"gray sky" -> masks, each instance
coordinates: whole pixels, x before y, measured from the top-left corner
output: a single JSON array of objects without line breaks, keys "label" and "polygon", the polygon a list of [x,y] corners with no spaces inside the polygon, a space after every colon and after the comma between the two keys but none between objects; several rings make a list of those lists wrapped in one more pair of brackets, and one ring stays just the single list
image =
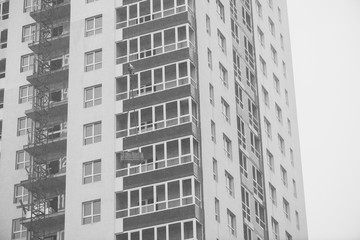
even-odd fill
[{"label": "gray sky", "polygon": [[360,240],[360,59],[360,0],[287,0],[288,4],[297,104],[301,146],[309,236],[309,240],[327,239],[342,240],[353,239]]}]

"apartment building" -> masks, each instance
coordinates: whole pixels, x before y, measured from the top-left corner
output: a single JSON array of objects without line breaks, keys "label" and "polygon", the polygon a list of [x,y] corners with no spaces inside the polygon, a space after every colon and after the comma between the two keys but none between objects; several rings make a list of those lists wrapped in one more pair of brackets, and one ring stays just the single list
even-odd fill
[{"label": "apartment building", "polygon": [[0,172],[1,205],[5,214],[0,215],[0,239],[44,239],[48,240],[99,239],[131,240],[230,239],[262,240],[269,239],[307,239],[307,230],[293,78],[286,4],[285,0],[105,0],[31,0],[5,1],[0,2],[0,87],[1,149]]}]

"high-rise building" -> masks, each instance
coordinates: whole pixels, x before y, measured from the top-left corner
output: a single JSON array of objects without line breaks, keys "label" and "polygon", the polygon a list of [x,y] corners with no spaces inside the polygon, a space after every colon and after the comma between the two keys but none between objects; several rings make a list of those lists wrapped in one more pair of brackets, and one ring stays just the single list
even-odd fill
[{"label": "high-rise building", "polygon": [[307,239],[307,229],[288,24],[286,0],[71,0],[0,0],[0,128],[1,148],[0,171],[0,239],[61,240],[88,239],[135,240],[215,240],[236,239],[255,240],[278,239]]}]

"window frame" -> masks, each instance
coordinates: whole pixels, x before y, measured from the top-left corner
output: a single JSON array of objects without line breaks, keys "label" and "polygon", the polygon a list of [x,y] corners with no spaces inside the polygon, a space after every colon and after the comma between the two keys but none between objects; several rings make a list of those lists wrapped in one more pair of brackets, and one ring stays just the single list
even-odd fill
[{"label": "window frame", "polygon": [[[101,221],[101,199],[96,199],[98,200],[94,200],[85,202],[82,203],[82,225],[93,224]],[[90,204],[90,213],[89,215],[85,215],[85,206],[88,204]],[[99,204],[99,213],[94,213],[94,204],[98,204],[97,203]],[[86,222],[87,217],[88,218],[90,218],[90,222]],[[96,218],[99,217],[98,219]]]},{"label": "window frame", "polygon": [[[102,32],[103,24],[102,18],[102,14],[94,16],[85,19],[85,37],[88,37],[103,33]],[[100,28],[98,25],[98,27],[96,26],[98,22],[96,21],[100,21]],[[92,23],[92,24],[89,23],[93,22]]]},{"label": "window frame", "polygon": [[[92,123],[86,124],[83,126],[84,130],[82,131],[84,132],[83,139],[83,145],[89,145],[94,144],[100,142],[101,142],[102,136],[102,123],[101,121],[97,121]],[[100,134],[96,134],[95,136],[95,127],[98,125],[100,125]],[[91,127],[91,134],[87,136],[86,129],[87,131],[87,127]],[[87,139],[91,139],[92,140],[88,143],[87,144]]]},{"label": "window frame", "polygon": [[[97,160],[90,161],[83,163],[83,172],[82,183],[83,185],[96,182],[101,181],[101,176],[102,172],[101,165],[101,159],[97,159]],[[89,166],[90,164],[91,172],[92,173],[86,174],[86,167]],[[98,171],[96,168],[95,169],[97,163],[99,167]],[[88,182],[87,179],[90,179]]]},{"label": "window frame", "polygon": [[[30,84],[26,85],[24,85],[19,87],[19,98],[18,103],[20,104],[28,102],[32,102],[33,98],[33,95],[34,87]],[[26,88],[26,95],[23,95],[22,97],[22,91],[25,90]]]},{"label": "window frame", "polygon": [[[98,85],[97,85],[85,88],[84,91],[84,108],[88,108],[103,104],[102,103],[102,85],[100,84]],[[95,91],[100,88],[100,98],[99,96],[97,97],[95,96],[97,92]],[[91,91],[91,98],[87,99],[87,91]]]},{"label": "window frame", "polygon": [[27,55],[22,55],[20,61],[20,72],[23,73],[21,72],[33,71],[34,69],[35,58],[34,54],[25,54]]},{"label": "window frame", "polygon": [[[97,50],[90,51],[85,53],[85,66],[84,68],[85,72],[88,72],[97,70],[102,68],[102,49],[95,49]],[[101,57],[99,61],[96,61],[97,56]],[[88,61],[91,60],[91,62]],[[99,54],[101,55],[96,55]]]}]

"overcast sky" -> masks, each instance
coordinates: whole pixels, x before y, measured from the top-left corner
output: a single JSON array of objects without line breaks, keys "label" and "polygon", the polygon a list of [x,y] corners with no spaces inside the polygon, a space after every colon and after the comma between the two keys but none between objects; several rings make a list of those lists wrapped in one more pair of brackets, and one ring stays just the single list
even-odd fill
[{"label": "overcast sky", "polygon": [[287,0],[290,28],[299,124],[307,214],[307,218],[310,240],[326,239],[342,240],[353,239],[360,240],[360,59],[360,0]]}]

